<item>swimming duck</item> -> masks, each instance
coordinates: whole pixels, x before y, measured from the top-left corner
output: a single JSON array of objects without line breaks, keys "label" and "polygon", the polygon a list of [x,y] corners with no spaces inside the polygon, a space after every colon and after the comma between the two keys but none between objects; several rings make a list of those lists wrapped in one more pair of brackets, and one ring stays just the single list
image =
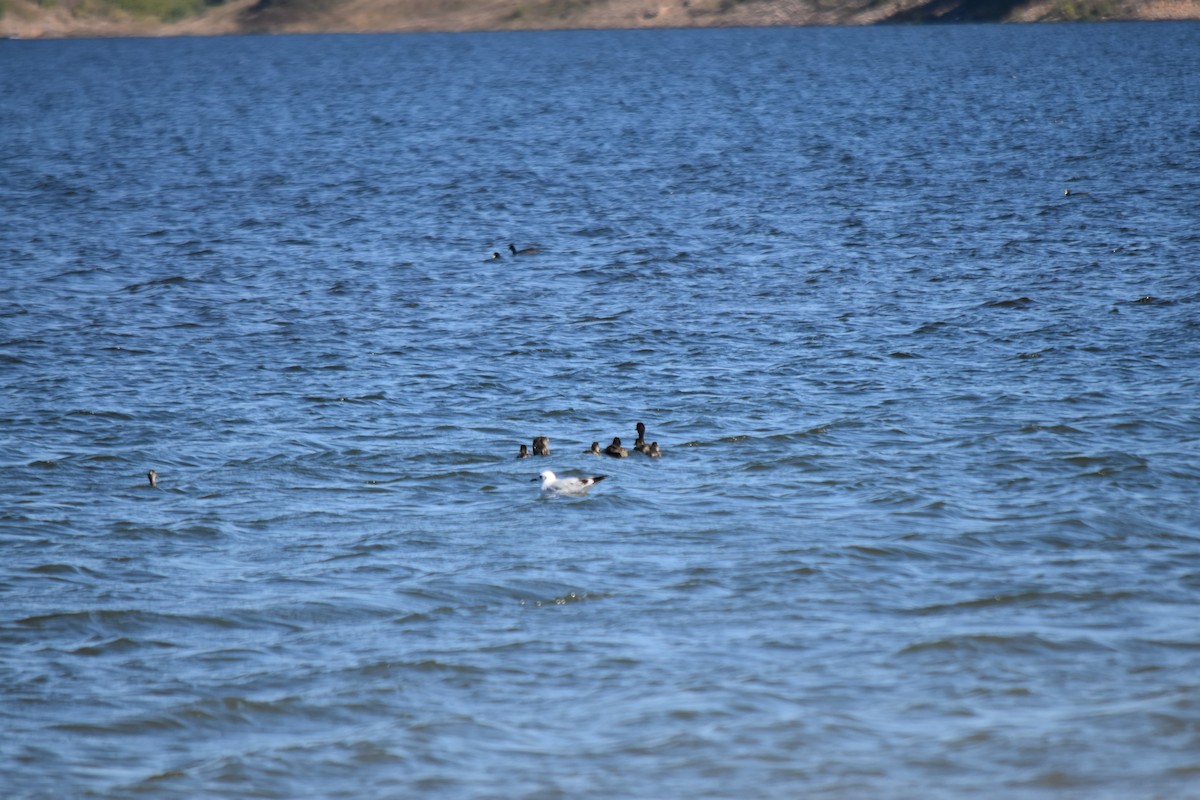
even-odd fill
[{"label": "swimming duck", "polygon": [[534,455],[547,456],[550,454],[549,439],[548,437],[540,436],[533,439],[533,451]]},{"label": "swimming duck", "polygon": [[653,442],[645,447],[642,452],[647,456],[653,458],[661,458],[662,453],[657,442]]},{"label": "swimming duck", "polygon": [[499,252],[493,252],[490,258],[485,260],[490,261],[503,260]]},{"label": "swimming duck", "polygon": [[521,444],[517,458],[528,458],[532,456],[528,449],[528,446],[524,444]]},{"label": "swimming duck", "polygon": [[147,475],[150,487],[153,488],[157,488],[158,478],[158,473],[152,469],[148,471]]},{"label": "swimming duck", "polygon": [[604,450],[605,454],[612,457],[623,458],[628,457],[629,453],[628,450],[621,445],[621,441],[619,437],[614,437],[613,442]]},{"label": "swimming duck", "polygon": [[583,451],[584,454],[600,455],[604,455],[604,452],[600,450],[598,442],[592,442],[591,449]]},{"label": "swimming duck", "polygon": [[531,247],[518,250],[511,242],[509,245],[510,252],[515,256],[520,255],[533,255],[538,254],[539,250],[537,248]]},{"label": "swimming duck", "polygon": [[636,423],[636,428],[638,435],[633,447],[636,451],[643,452],[647,446],[644,437],[645,430],[646,426],[640,421]]}]

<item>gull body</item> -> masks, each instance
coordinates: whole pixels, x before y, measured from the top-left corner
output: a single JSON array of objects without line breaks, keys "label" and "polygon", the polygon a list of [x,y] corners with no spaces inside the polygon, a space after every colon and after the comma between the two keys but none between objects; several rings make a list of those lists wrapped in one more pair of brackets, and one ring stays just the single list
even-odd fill
[{"label": "gull body", "polygon": [[551,470],[545,470],[535,480],[541,480],[541,493],[551,495],[572,495],[576,496],[585,495],[592,486],[608,476],[603,475],[588,477],[570,477],[558,478]]}]

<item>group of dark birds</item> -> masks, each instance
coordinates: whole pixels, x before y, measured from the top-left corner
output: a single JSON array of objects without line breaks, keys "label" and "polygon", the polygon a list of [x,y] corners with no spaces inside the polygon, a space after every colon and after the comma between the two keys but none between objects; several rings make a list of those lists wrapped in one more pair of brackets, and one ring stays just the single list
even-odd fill
[{"label": "group of dark birds", "polygon": [[[636,422],[637,438],[633,446],[634,452],[640,452],[651,458],[661,458],[662,452],[657,442],[646,443],[645,438],[646,426],[641,422]],[[590,449],[583,451],[584,454],[622,458],[629,457],[630,451],[623,446],[619,437],[614,437],[612,443],[602,450],[598,442],[593,442]],[[521,444],[517,458],[525,458],[533,456],[548,456],[550,452],[550,442],[548,437],[540,436],[532,438],[532,453],[528,445]]]}]

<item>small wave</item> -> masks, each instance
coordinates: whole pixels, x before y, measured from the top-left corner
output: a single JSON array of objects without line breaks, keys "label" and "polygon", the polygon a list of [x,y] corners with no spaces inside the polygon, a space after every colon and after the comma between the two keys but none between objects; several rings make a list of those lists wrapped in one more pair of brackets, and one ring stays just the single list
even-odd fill
[{"label": "small wave", "polygon": [[890,563],[899,563],[909,561],[919,561],[942,560],[944,556],[929,551],[921,547],[915,546],[904,546],[896,544],[886,545],[853,545],[846,549],[851,558],[873,561],[884,561]]},{"label": "small wave", "polygon": [[1017,298],[991,301],[981,304],[980,308],[1027,308],[1035,303],[1030,297],[1022,296]]},{"label": "small wave", "polygon": [[149,288],[160,287],[169,287],[187,283],[189,279],[184,276],[178,275],[130,284],[123,287],[122,291],[133,293],[137,293]]},{"label": "small wave", "polygon": [[1060,608],[1065,604],[1092,604],[1117,603],[1135,596],[1129,592],[1105,592],[1101,591],[1078,593],[1055,591],[1036,591],[1030,591],[971,598],[955,602],[934,604],[907,609],[903,612],[919,616],[933,615],[963,611],[975,611],[982,608],[1027,607],[1049,607]]},{"label": "small wave", "polygon": [[71,655],[90,657],[96,657],[135,652],[148,648],[159,649],[172,649],[178,647],[175,643],[162,641],[141,641],[122,636],[107,641],[82,646],[70,651]]},{"label": "small wave", "polygon": [[570,591],[549,599],[540,599],[530,602],[523,600],[520,601],[520,605],[532,605],[533,607],[554,606],[560,606],[593,600],[603,599],[609,596],[602,593],[590,593],[584,592]]},{"label": "small wave", "polygon": [[1063,462],[1084,470],[1078,477],[1104,477],[1130,470],[1140,471],[1148,469],[1148,461],[1142,457],[1117,451],[1094,455],[1087,455],[1083,454],[1067,456],[1062,458]]},{"label": "small wave", "polygon": [[67,412],[67,416],[88,416],[120,421],[130,421],[136,419],[133,415],[122,412],[112,411],[102,411],[83,409],[74,409]]},{"label": "small wave", "polygon": [[393,676],[397,674],[409,671],[421,673],[452,673],[468,675],[479,675],[488,671],[472,665],[456,664],[437,659],[424,659],[407,661],[382,661],[370,663],[354,669],[354,673],[367,676],[378,675]]},{"label": "small wave", "polygon": [[947,327],[948,323],[942,321],[926,322],[913,331],[913,335],[927,334],[941,331]]},{"label": "small wave", "polygon": [[1054,424],[1046,425],[1035,423],[1028,423],[1020,428],[1020,433],[1035,433],[1044,432],[1060,434],[1081,434],[1084,432],[1067,424]]},{"label": "small wave", "polygon": [[942,652],[991,652],[1008,653],[1028,656],[1042,654],[1049,651],[1074,653],[1085,652],[1108,652],[1114,649],[1089,638],[1077,638],[1069,640],[1051,640],[1037,634],[1026,633],[1014,635],[984,634],[970,634],[958,635],[920,642],[906,646],[899,651],[900,656]]},{"label": "small wave", "polygon": [[101,348],[101,352],[115,352],[141,356],[150,354],[153,351],[137,348],[129,348],[115,345]]},{"label": "small wave", "polygon": [[29,572],[40,575],[57,576],[85,576],[91,578],[103,578],[102,574],[88,568],[76,564],[58,563],[48,563],[29,568]]},{"label": "small wave", "polygon": [[96,636],[115,635],[126,635],[149,629],[168,629],[175,630],[194,626],[223,629],[236,626],[234,622],[218,617],[207,616],[164,614],[136,609],[118,610],[95,610],[66,612],[38,615],[18,619],[15,624],[22,628],[50,634],[88,634]]},{"label": "small wave", "polygon": [[565,605],[582,602],[606,599],[611,595],[601,592],[592,592],[576,587],[570,587],[535,581],[530,582],[516,581],[504,583],[468,581],[448,581],[441,579],[418,584],[404,586],[403,594],[427,602],[433,602],[447,608],[471,607],[498,604],[514,604],[535,608]]}]

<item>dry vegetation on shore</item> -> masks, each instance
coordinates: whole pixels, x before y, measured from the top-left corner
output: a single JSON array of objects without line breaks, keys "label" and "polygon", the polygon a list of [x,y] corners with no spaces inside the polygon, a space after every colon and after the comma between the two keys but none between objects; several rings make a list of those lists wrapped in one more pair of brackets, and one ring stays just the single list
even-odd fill
[{"label": "dry vegetation on shore", "polygon": [[0,0],[0,36],[11,38],[204,35],[255,33],[389,32],[548,29],[811,25],[848,25],[975,21],[1024,22],[1050,21],[1200,19],[1200,0]]}]

